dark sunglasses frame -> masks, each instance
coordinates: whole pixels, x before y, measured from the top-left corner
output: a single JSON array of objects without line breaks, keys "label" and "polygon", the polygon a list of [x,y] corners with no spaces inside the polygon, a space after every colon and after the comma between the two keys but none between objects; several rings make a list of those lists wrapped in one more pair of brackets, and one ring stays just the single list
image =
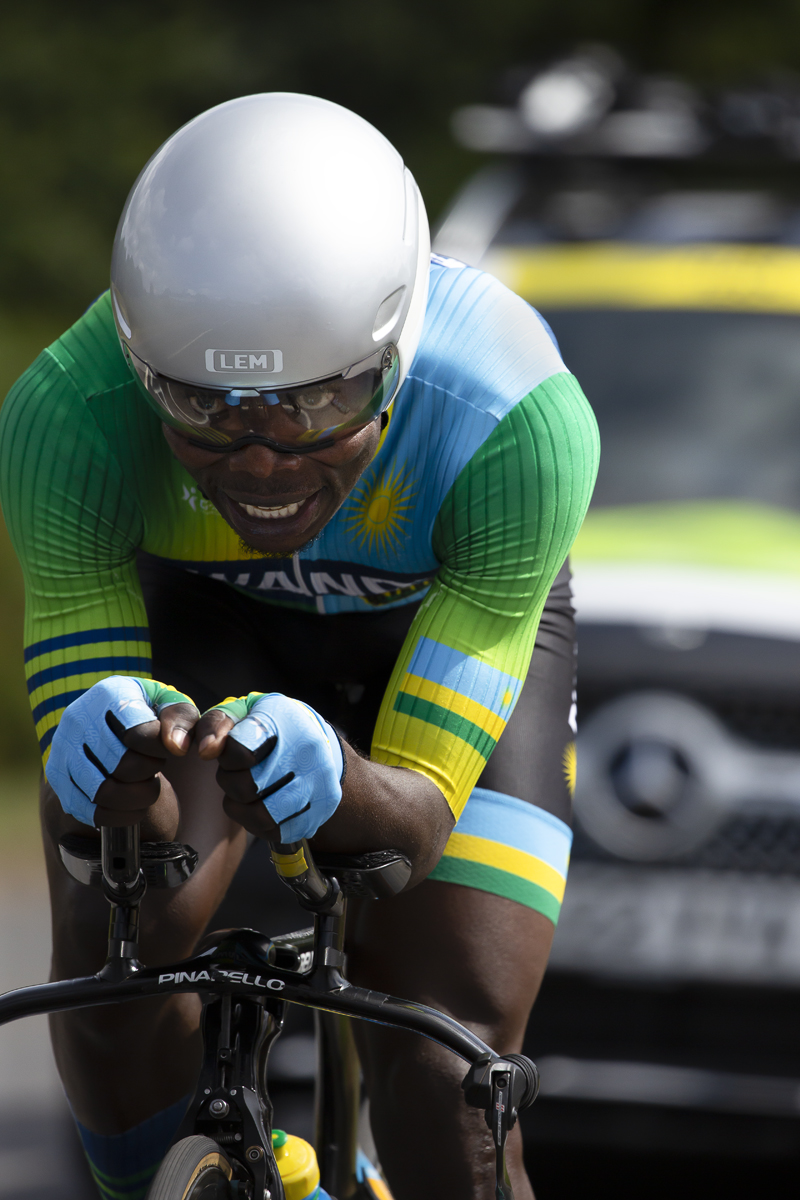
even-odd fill
[{"label": "dark sunglasses frame", "polygon": [[[148,388],[143,377],[136,364],[141,360],[136,359],[129,347],[124,345],[125,356],[139,388],[160,416],[191,445],[220,454],[231,453],[252,444],[263,444],[277,453],[302,455],[316,453],[329,449],[339,441],[363,429],[384,415],[396,396],[398,389],[395,384],[389,404],[369,419],[355,426],[344,425],[330,427],[338,432],[333,436],[322,436],[315,443],[303,445],[282,443],[262,434],[248,433],[230,442],[222,442],[201,435],[199,430],[193,430],[189,422],[177,419]],[[218,389],[220,395],[230,395],[239,392],[257,393],[261,396],[270,395],[276,396],[281,392],[296,391],[296,387],[282,389],[262,388]],[[387,376],[391,365],[398,366],[397,351],[394,346],[386,346],[381,353],[385,363],[387,355],[390,360],[383,369]],[[142,361],[142,366],[156,379],[163,378],[169,385],[182,382],[161,376]],[[216,388],[203,389],[216,392]]]}]

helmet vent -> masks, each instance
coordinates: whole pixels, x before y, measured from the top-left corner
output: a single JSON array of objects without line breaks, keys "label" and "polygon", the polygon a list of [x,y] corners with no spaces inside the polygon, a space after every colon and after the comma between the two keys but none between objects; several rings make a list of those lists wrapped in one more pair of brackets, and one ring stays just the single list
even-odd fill
[{"label": "helmet vent", "polygon": [[372,337],[374,341],[379,342],[391,332],[398,319],[402,308],[406,290],[406,286],[401,286],[387,297],[380,305],[373,325]]}]

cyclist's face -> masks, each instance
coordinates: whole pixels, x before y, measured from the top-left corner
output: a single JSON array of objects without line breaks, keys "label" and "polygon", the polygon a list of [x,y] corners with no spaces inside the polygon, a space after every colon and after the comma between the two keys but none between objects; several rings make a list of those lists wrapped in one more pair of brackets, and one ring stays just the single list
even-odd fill
[{"label": "cyclist's face", "polygon": [[268,554],[291,554],[319,533],[345,500],[376,452],[382,424],[377,420],[327,449],[313,454],[279,453],[261,444],[251,444],[239,450],[222,454],[193,445],[186,437],[165,424],[161,427],[174,455],[195,480],[226,521],[249,546]]}]

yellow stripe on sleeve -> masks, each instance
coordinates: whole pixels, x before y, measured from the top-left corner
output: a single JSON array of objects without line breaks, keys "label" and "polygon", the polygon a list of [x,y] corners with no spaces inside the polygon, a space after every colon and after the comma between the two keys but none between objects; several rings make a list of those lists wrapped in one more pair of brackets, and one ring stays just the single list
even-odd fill
[{"label": "yellow stripe on sleeve", "polygon": [[486,761],[482,755],[456,736],[412,717],[395,712],[390,728],[391,744],[384,745],[377,741],[373,742],[371,758],[387,765],[404,767],[418,771],[430,779],[442,792],[457,821],[466,803],[475,782],[485,767]]},{"label": "yellow stripe on sleeve", "polygon": [[419,676],[406,674],[400,689],[404,693],[427,700],[471,721],[497,741],[505,728],[506,721],[488,708],[458,692]]},{"label": "yellow stripe on sleeve", "polygon": [[519,876],[547,890],[561,902],[563,898],[566,882],[565,878],[544,860],[511,847],[475,835],[452,833],[447,844],[443,855],[480,863],[500,869]]}]

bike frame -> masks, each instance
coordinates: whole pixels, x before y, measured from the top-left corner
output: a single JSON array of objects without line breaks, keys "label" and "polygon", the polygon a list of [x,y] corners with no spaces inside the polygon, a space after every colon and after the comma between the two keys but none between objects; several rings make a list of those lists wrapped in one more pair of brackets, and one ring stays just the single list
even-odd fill
[{"label": "bike frame", "polygon": [[248,928],[210,934],[191,958],[149,969],[138,962],[138,908],[146,886],[139,860],[138,827],[102,831],[103,885],[111,905],[108,954],[104,967],[95,975],[23,988],[0,996],[0,1025],[28,1016],[186,992],[199,993],[203,1000],[204,1059],[198,1086],[178,1136],[201,1131],[215,1138],[236,1162],[243,1198],[250,1191],[253,1200],[284,1200],[284,1191],[272,1150],[271,1131],[272,1109],[267,1090],[267,1060],[270,1046],[280,1032],[286,1002],[316,1009],[321,1058],[325,1066],[318,1086],[317,1143],[322,1185],[340,1200],[353,1196],[359,1076],[341,1017],[361,1019],[419,1033],[459,1055],[471,1067],[464,1084],[467,1102],[484,1108],[498,1154],[498,1200],[511,1200],[512,1193],[504,1172],[501,1191],[500,1172],[505,1140],[519,1110],[536,1097],[525,1094],[525,1068],[534,1066],[520,1056],[499,1057],[483,1041],[452,1018],[429,1007],[352,985],[342,976],[346,901],[337,880],[319,873],[305,843],[274,848],[273,859],[302,860],[305,870],[284,878],[306,908],[315,909],[313,930],[272,938]]}]

